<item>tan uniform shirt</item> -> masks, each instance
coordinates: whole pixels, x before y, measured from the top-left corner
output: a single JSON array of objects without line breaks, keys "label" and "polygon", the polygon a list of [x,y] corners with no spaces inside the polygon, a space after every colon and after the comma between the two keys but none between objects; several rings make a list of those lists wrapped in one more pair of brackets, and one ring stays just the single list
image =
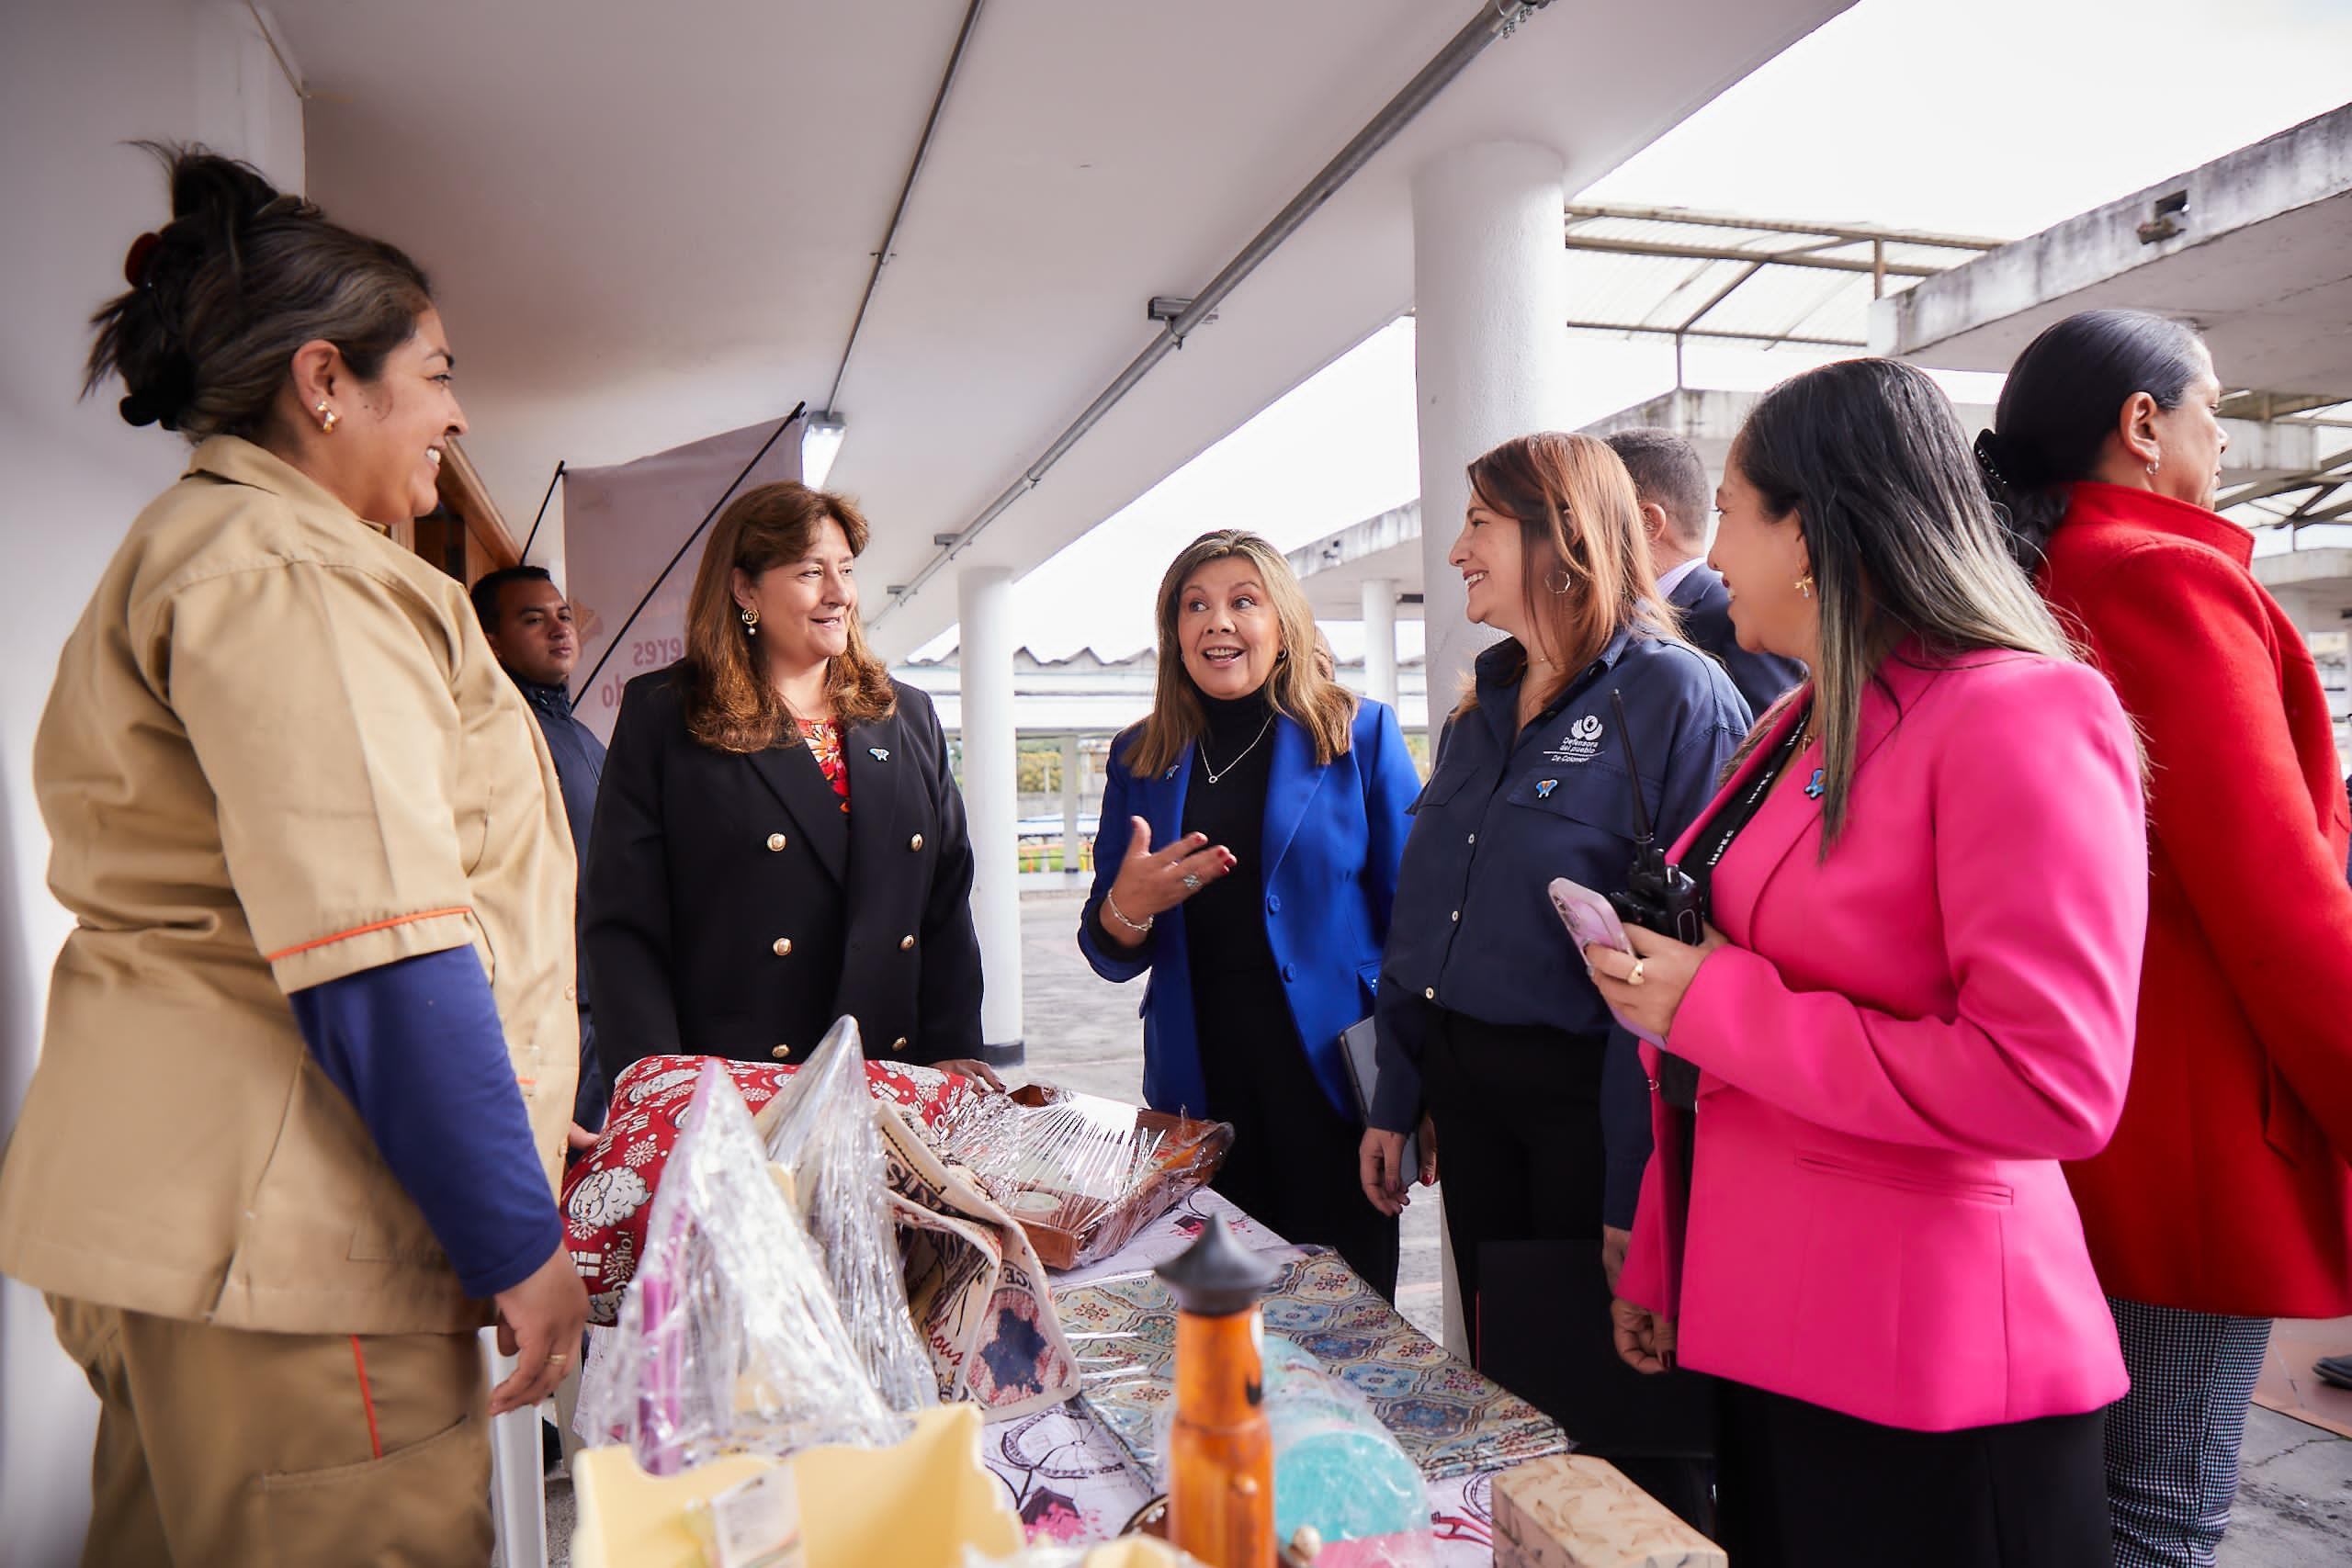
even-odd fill
[{"label": "tan uniform shirt", "polygon": [[63,650],[33,756],[39,799],[53,841],[50,886],[77,919],[53,973],[43,1049],[0,1179],[0,1270],[52,1292],[153,1314],[275,1331],[390,1333],[464,1329],[484,1322],[351,1105],[305,1050],[286,994],[411,955],[472,945],[485,967],[552,1192],[577,1071],[572,847],[550,757],[522,696],[496,663],[460,587],[258,446],[224,436],[202,444],[187,476],[140,515]]}]

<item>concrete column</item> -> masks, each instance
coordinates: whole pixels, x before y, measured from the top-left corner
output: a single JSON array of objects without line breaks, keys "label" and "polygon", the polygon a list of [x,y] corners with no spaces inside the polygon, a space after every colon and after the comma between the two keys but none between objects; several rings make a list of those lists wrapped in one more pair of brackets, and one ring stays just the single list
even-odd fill
[{"label": "concrete column", "polygon": [[1466,624],[1461,577],[1446,561],[1468,502],[1465,465],[1502,440],[1541,430],[1567,428],[1566,276],[1563,234],[1563,158],[1549,149],[1525,143],[1477,143],[1437,155],[1418,171],[1413,185],[1417,381],[1428,688],[1434,735],[1445,699],[1495,634]]},{"label": "concrete column", "polygon": [[1082,756],[1078,737],[1073,733],[1061,739],[1060,763],[1063,833],[1062,870],[1067,882],[1079,874],[1080,825],[1082,797]]},{"label": "concrete column", "polygon": [[[1467,623],[1461,576],[1446,563],[1468,502],[1467,463],[1495,445],[1516,435],[1567,426],[1563,158],[1555,151],[1529,143],[1473,144],[1437,155],[1418,170],[1413,186],[1417,387],[1427,687],[1433,739],[1449,700],[1479,652],[1498,635]],[[1468,1342],[1450,1246],[1441,1217],[1447,1345],[1461,1354]]]},{"label": "concrete column", "polygon": [[1396,585],[1394,578],[1374,578],[1362,584],[1363,625],[1365,651],[1365,694],[1394,708],[1398,702],[1396,633]]},{"label": "concrete column", "polygon": [[963,570],[958,580],[963,788],[976,870],[971,904],[983,962],[982,1035],[991,1061],[1009,1064],[1022,1058],[1023,1021],[1018,860],[1017,736],[1014,708],[1012,572],[1004,568],[977,567]]}]

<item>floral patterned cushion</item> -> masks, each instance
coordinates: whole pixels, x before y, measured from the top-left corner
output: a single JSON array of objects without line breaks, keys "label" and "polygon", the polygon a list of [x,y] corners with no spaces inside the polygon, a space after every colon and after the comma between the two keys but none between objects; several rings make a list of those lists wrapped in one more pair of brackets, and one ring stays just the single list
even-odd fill
[{"label": "floral patterned cushion", "polygon": [[[568,1170],[562,1195],[568,1247],[591,1295],[591,1322],[607,1326],[616,1322],[621,1296],[640,1255],[651,1201],[691,1099],[703,1057],[666,1055],[640,1059],[624,1071],[616,1086],[605,1130],[594,1149]],[[928,1125],[974,1090],[969,1079],[927,1066],[868,1063],[865,1069],[873,1096],[896,1103]],[[748,1107],[755,1113],[774,1097],[795,1068],[779,1064],[727,1063],[726,1067]]]}]

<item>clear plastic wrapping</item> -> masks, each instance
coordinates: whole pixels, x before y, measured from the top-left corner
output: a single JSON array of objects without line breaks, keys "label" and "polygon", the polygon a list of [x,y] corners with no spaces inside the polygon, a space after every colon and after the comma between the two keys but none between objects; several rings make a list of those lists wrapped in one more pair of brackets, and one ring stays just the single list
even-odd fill
[{"label": "clear plastic wrapping", "polygon": [[863,1365],[889,1407],[905,1413],[937,1403],[938,1375],[912,1322],[888,1197],[888,1172],[856,1022],[844,1016],[828,1032],[817,1050],[756,1117],[768,1156],[790,1175],[797,1213],[817,1246],[843,1322]]},{"label": "clear plastic wrapping", "polygon": [[1082,1267],[1112,1255],[1149,1223],[1214,1176],[1234,1137],[1230,1125],[1165,1115],[1103,1098],[1033,1085],[1009,1095],[977,1095],[941,1122],[933,1140],[941,1156],[967,1167],[978,1185],[1022,1224],[1045,1264],[1056,1268]]},{"label": "clear plastic wrapping", "polygon": [[648,1473],[667,1475],[727,1451],[786,1454],[817,1444],[887,1445],[903,1438],[908,1427],[877,1391],[835,1299],[823,1260],[774,1172],[742,1098],[718,1061],[706,1062],[652,1208],[644,1255],[627,1291],[598,1380],[582,1387],[582,1427],[597,1440],[627,1440]]},{"label": "clear plastic wrapping", "polygon": [[[1361,1395],[1426,1483],[1500,1469],[1569,1448],[1566,1436],[1552,1419],[1447,1353],[1403,1318],[1333,1252],[1299,1247],[1277,1258],[1283,1274],[1260,1303],[1267,1346],[1286,1339]],[[1135,1474],[1156,1485],[1163,1472],[1161,1426],[1173,1396],[1177,1308],[1163,1284],[1149,1271],[1109,1275],[1057,1290],[1056,1305],[1068,1335],[1081,1352],[1081,1399],[1130,1458]]]},{"label": "clear plastic wrapping", "polygon": [[1307,1352],[1278,1336],[1267,1336],[1263,1346],[1266,1407],[1274,1448],[1276,1538],[1290,1541],[1302,1527],[1312,1528],[1326,1542],[1426,1534],[1430,1517],[1429,1494],[1418,1469],[1387,1431],[1366,1399]]}]

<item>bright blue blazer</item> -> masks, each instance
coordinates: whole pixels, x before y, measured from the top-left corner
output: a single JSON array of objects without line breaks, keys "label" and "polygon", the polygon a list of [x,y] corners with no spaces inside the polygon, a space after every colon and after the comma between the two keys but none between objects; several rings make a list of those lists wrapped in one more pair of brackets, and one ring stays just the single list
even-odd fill
[{"label": "bright blue blazer", "polygon": [[[1237,875],[1261,874],[1268,934],[1297,1030],[1318,1083],[1337,1111],[1352,1122],[1360,1119],[1340,1043],[1340,1032],[1371,1014],[1408,819],[1407,811],[1421,785],[1393,708],[1367,698],[1359,704],[1348,752],[1318,767],[1308,733],[1285,716],[1276,718],[1261,852],[1256,866],[1239,845]],[[1206,1105],[1187,958],[1185,924],[1181,906],[1159,916],[1149,941],[1132,954],[1102,949],[1081,919],[1079,944],[1095,972],[1116,983],[1150,974],[1140,1012],[1145,1027],[1145,1097],[1155,1111],[1199,1115]],[[1095,875],[1088,907],[1100,902],[1115,880],[1136,816],[1148,821],[1154,849],[1177,839],[1196,749],[1160,775],[1137,780],[1124,761],[1139,733],[1131,730],[1114,745],[1099,820]]]}]

